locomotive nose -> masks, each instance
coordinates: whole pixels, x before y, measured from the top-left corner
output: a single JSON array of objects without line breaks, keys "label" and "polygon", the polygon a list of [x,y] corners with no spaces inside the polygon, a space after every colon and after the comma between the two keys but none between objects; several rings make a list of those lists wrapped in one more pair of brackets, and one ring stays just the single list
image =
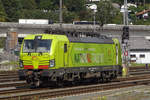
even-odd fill
[{"label": "locomotive nose", "polygon": [[33,67],[34,69],[38,69],[39,64],[39,60],[38,56],[32,56],[32,61]]}]

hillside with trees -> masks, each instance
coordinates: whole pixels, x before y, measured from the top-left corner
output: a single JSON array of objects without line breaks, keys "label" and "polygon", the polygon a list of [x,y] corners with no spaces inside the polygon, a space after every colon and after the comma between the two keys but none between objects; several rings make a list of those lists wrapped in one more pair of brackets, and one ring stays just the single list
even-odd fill
[{"label": "hillside with trees", "polygon": [[[59,0],[0,0],[0,22],[18,22],[18,19],[47,19],[51,20],[55,23],[59,22]],[[94,15],[93,10],[89,9],[87,9],[86,5],[90,3],[92,3],[87,1],[89,0],[63,0],[63,22],[66,23],[71,23],[74,21],[93,21],[93,17]],[[96,21],[98,21],[102,24],[112,23],[117,24],[123,24],[123,13],[120,12],[120,9],[123,4],[123,0],[112,0],[108,1],[104,0],[106,1],[94,2],[97,6],[97,12],[95,13],[96,19]],[[132,22],[132,24],[150,24],[150,18],[145,19],[139,18],[136,15],[136,13],[141,12],[141,11],[150,9],[149,6],[150,0],[145,0],[145,2],[142,1],[144,0],[128,0],[128,2],[132,3],[137,5],[137,7],[129,7],[130,12],[131,11],[129,15],[130,22]],[[114,3],[119,5],[121,7],[119,8],[115,8],[117,7],[113,6]]]}]

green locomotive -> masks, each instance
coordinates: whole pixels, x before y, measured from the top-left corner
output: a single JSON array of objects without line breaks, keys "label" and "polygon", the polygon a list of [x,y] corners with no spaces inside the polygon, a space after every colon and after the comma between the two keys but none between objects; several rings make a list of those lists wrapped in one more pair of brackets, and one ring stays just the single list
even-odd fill
[{"label": "green locomotive", "polygon": [[23,42],[21,46],[20,55],[20,59],[19,64],[20,62],[19,76],[20,80],[26,79],[27,83],[36,86],[38,86],[45,83],[46,82],[61,82],[66,81],[73,82],[78,80],[82,80],[94,78],[98,80],[111,80],[117,78],[118,75],[121,75],[122,71],[122,67],[121,50],[119,41],[117,39],[113,39],[106,37],[102,36],[98,37],[70,37],[65,35],[43,34],[38,34],[34,35],[29,35],[25,37]]}]

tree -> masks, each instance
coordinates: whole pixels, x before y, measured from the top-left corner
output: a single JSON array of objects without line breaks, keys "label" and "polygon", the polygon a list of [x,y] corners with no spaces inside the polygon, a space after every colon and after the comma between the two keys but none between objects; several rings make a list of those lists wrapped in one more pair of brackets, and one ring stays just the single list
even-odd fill
[{"label": "tree", "polygon": [[91,10],[88,9],[80,11],[80,13],[78,15],[80,20],[89,21],[93,21],[94,19],[94,12]]},{"label": "tree", "polygon": [[[59,10],[59,6],[60,0],[51,0],[53,3],[53,9],[51,10]],[[63,1],[65,0],[61,0]],[[63,2],[63,4],[64,4],[64,3]]]},{"label": "tree", "polygon": [[117,15],[117,10],[113,7],[111,2],[109,1],[100,1],[97,6],[97,11],[96,15],[98,20],[100,21],[101,25],[108,23],[112,23],[112,19]]},{"label": "tree", "polygon": [[124,0],[112,0],[113,3],[118,3],[116,4],[123,5],[124,4]]},{"label": "tree", "polygon": [[41,0],[35,0],[36,4],[39,5]]},{"label": "tree", "polygon": [[4,22],[6,19],[6,15],[3,5],[2,1],[0,0],[0,22]]},{"label": "tree", "polygon": [[27,9],[31,10],[32,9],[36,9],[37,7],[35,0],[20,0],[20,1],[22,5],[23,9]]},{"label": "tree", "polygon": [[65,17],[63,19],[64,23],[72,23],[76,18],[77,20],[78,16],[76,13],[68,11],[64,11],[63,16]]},{"label": "tree", "polygon": [[53,8],[53,4],[52,0],[41,0],[39,4],[39,8],[41,9],[48,10],[52,10]]},{"label": "tree", "polygon": [[4,48],[5,44],[5,42],[6,38],[2,37],[0,39],[0,48]]},{"label": "tree", "polygon": [[114,18],[112,19],[112,23],[117,24],[123,24],[123,17],[122,12],[121,14],[118,10],[118,12]]},{"label": "tree", "polygon": [[2,2],[4,6],[5,11],[7,15],[7,21],[17,21],[19,17],[18,13],[21,8],[21,5],[20,0],[2,0]]},{"label": "tree", "polygon": [[84,0],[64,0],[64,3],[68,11],[75,12],[77,13],[81,11],[86,10],[86,1]]},{"label": "tree", "polygon": [[[68,12],[73,12],[76,16],[77,17],[73,20],[79,19],[77,20],[88,20],[86,21],[91,20],[92,20],[93,16],[92,18],[92,14],[91,11],[87,10],[86,5],[86,0],[64,0],[64,8],[67,9]],[[74,16],[69,16],[72,17]]]}]

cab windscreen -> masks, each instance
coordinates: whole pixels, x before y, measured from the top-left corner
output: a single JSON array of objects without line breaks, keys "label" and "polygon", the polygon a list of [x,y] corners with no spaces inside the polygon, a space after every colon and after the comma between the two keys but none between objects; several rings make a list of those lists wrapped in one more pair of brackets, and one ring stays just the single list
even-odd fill
[{"label": "cab windscreen", "polygon": [[43,53],[46,52],[50,52],[51,46],[51,44],[52,40],[40,40],[42,39],[38,40],[39,39],[35,40],[24,40],[23,49],[24,54],[26,52],[36,52],[41,53],[39,52]]}]

